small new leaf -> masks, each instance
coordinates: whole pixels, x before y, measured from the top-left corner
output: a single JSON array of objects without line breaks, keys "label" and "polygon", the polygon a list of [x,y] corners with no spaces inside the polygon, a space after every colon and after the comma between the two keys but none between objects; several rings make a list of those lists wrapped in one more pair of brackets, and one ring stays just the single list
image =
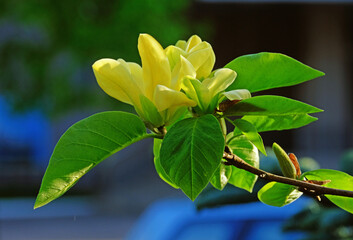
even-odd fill
[{"label": "small new leaf", "polygon": [[297,190],[296,187],[289,185],[281,183],[275,182],[271,182],[262,187],[258,193],[258,197],[260,201],[268,205],[279,207],[281,207],[293,202],[294,201],[298,199],[303,193]]},{"label": "small new leaf", "polygon": [[247,121],[242,119],[238,119],[234,121],[234,125],[253,143],[265,156],[267,156],[263,142],[262,138],[261,137],[258,133],[254,125]]},{"label": "small new leaf", "polygon": [[232,166],[227,166],[223,164],[220,164],[219,166],[212,177],[210,182],[216,189],[221,190],[226,186],[232,173]]}]

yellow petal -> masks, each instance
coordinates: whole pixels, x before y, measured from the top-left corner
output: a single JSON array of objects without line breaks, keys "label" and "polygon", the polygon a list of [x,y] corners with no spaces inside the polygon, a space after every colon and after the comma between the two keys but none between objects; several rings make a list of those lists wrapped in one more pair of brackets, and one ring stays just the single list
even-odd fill
[{"label": "yellow petal", "polygon": [[180,56],[180,60],[173,70],[172,73],[172,79],[171,88],[177,91],[179,91],[181,88],[182,81],[184,77],[189,76],[193,78],[197,77],[196,76],[196,73],[194,68],[192,64],[185,58],[182,56]]},{"label": "yellow petal", "polygon": [[141,59],[143,71],[143,75],[145,86],[145,94],[148,98],[152,100],[155,87],[159,84],[161,85],[170,86],[171,80],[171,73],[168,59],[161,45],[151,36],[147,34],[140,34],[138,41],[138,48]]},{"label": "yellow petal", "polygon": [[183,93],[179,91],[176,91],[165,86],[161,85],[157,85],[155,90],[154,97],[155,102],[154,103],[158,110],[160,112],[172,107],[179,106],[196,106],[196,102],[190,99]]},{"label": "yellow petal", "polygon": [[219,92],[224,91],[227,87],[233,83],[237,75],[236,72],[230,69],[226,68],[223,68],[216,71],[215,72],[213,77],[205,79],[202,83],[202,85],[206,87],[209,91],[210,96],[214,96],[218,94]]},{"label": "yellow petal", "polygon": [[143,72],[141,66],[135,63],[131,62],[127,62],[128,65],[132,76],[136,84],[138,85],[142,92],[143,92],[144,86],[143,76]]},{"label": "yellow petal", "polygon": [[194,67],[197,73],[197,78],[199,79],[203,78],[207,78],[210,74],[211,73],[215,63],[215,55],[212,48],[210,44],[206,42],[202,42],[196,46],[192,49],[191,50],[187,56],[188,61],[190,61]]},{"label": "yellow petal", "polygon": [[109,95],[123,102],[134,105],[136,104],[139,105],[139,95],[142,93],[138,85],[134,80],[132,76],[128,65],[125,61],[121,59],[117,60],[111,59],[102,59],[95,62],[92,67],[98,83],[101,88]]},{"label": "yellow petal", "polygon": [[181,54],[182,55],[185,55],[186,53],[185,51],[178,47],[174,46],[170,45],[172,46],[168,46],[165,50],[165,52],[168,58],[171,70],[172,71],[177,63],[179,63]]},{"label": "yellow petal", "polygon": [[196,35],[192,35],[194,36],[191,36],[188,40],[186,44],[186,49],[184,50],[189,51],[197,45],[201,43],[202,42],[201,38]]},{"label": "yellow petal", "polygon": [[188,76],[183,79],[183,81],[182,88],[186,94],[189,98],[195,101],[200,108],[201,110],[205,110],[208,106],[209,102],[206,98],[208,98],[208,90],[205,86],[204,87],[200,81],[189,76]]},{"label": "yellow petal", "polygon": [[187,50],[186,49],[187,44],[185,40],[180,40],[174,45],[177,47],[183,50]]}]

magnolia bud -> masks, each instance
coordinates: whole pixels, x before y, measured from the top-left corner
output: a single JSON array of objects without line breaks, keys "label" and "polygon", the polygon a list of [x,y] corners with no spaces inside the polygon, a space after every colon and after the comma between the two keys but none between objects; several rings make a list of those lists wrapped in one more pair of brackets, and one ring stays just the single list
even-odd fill
[{"label": "magnolia bud", "polygon": [[295,155],[296,154],[290,153],[288,155],[289,157],[296,169],[296,174],[298,178],[301,174],[301,171],[299,163]]},{"label": "magnolia bud", "polygon": [[296,179],[297,173],[296,169],[290,158],[287,154],[277,143],[273,143],[273,145],[272,147],[275,154],[277,158],[280,165],[280,167],[284,176],[287,177],[291,178]]}]

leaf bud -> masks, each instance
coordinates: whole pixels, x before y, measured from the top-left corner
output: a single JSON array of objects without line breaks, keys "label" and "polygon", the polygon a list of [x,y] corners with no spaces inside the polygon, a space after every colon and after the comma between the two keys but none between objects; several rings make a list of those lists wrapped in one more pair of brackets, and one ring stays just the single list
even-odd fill
[{"label": "leaf bud", "polygon": [[280,166],[282,172],[285,177],[296,179],[297,173],[296,169],[290,158],[287,154],[277,143],[273,143],[273,145],[272,147]]}]

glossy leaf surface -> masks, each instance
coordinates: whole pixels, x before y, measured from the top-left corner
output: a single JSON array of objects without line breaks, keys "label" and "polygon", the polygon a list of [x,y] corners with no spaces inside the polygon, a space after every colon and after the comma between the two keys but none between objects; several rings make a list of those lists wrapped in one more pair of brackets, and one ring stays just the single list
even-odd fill
[{"label": "glossy leaf surface", "polygon": [[288,56],[278,53],[261,52],[263,53],[245,55],[237,58],[230,62],[225,67],[234,70],[238,75],[236,80],[232,85],[228,87],[227,91],[237,89],[247,89],[251,92],[255,92],[274,88],[290,86],[298,84],[324,75],[325,74],[308,66]]},{"label": "glossy leaf surface", "polygon": [[252,142],[265,156],[266,154],[266,153],[262,138],[261,137],[258,133],[256,127],[249,122],[243,119],[238,119],[234,121],[234,124],[237,128],[239,130],[246,136],[248,140]]},{"label": "glossy leaf surface", "polygon": [[[230,134],[226,137],[231,140],[227,144],[229,148],[231,148],[232,152],[241,158],[249,164],[257,168],[259,167],[259,156],[258,149],[243,135],[232,138],[232,134]],[[257,176],[247,171],[232,166],[232,173],[230,178],[228,182],[229,183],[235,186],[251,192],[257,179]]]},{"label": "glossy leaf surface", "polygon": [[[307,114],[291,114],[293,115],[270,116],[261,116],[245,115],[242,119],[247,121],[254,125],[258,132],[274,131],[287,130],[302,127],[311,123],[318,119]],[[240,135],[241,133],[240,129],[235,129],[234,132],[235,135]]]},{"label": "glossy leaf surface", "polygon": [[322,110],[312,106],[299,101],[287,98],[281,96],[269,95],[261,95],[263,96],[258,96],[247,99],[245,99],[238,103],[234,105],[223,113],[226,115],[231,116],[255,115],[260,116],[284,116],[300,114],[307,114],[311,113],[322,112]]},{"label": "glossy leaf surface", "polygon": [[258,193],[258,197],[260,201],[268,205],[279,207],[281,207],[293,202],[294,201],[300,197],[303,193],[297,190],[296,187],[289,185],[281,183],[275,182],[271,182],[262,187]]},{"label": "glossy leaf surface", "polygon": [[[332,181],[324,185],[325,187],[334,188],[345,190],[353,191],[353,177],[346,173],[335,170],[327,169],[317,169],[319,170],[310,171],[303,174],[302,177],[306,177],[309,180],[318,180],[322,181],[326,180],[330,180]],[[353,198],[345,197],[330,195],[324,195],[332,202],[339,207],[353,214]]]},{"label": "glossy leaf surface", "polygon": [[41,207],[59,197],[72,187],[81,177],[103,160],[120,150],[133,143],[148,137],[144,124],[136,115],[123,112],[103,112],[91,116],[78,122],[70,127],[63,135],[58,142],[51,157],[48,167],[44,176],[42,182],[35,204],[35,208]]},{"label": "glossy leaf surface", "polygon": [[223,155],[224,147],[224,139],[220,125],[217,119],[212,115],[205,115],[198,118],[185,119],[178,122],[171,127],[167,133],[163,141],[160,152],[160,162],[166,173],[175,184],[193,201],[209,182],[214,173],[220,164]]}]

